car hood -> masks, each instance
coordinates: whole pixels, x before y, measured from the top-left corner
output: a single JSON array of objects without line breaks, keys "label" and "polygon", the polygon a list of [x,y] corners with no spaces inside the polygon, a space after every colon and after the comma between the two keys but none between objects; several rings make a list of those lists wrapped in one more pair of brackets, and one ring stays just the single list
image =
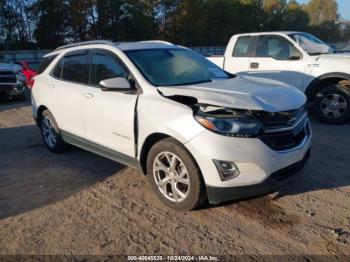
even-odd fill
[{"label": "car hood", "polygon": [[341,62],[346,61],[348,62],[350,58],[350,52],[345,52],[347,53],[340,53],[324,54],[320,55],[316,60],[321,60],[319,61],[326,60],[339,61]]},{"label": "car hood", "polygon": [[6,70],[16,72],[21,71],[21,66],[17,65],[19,64],[4,63],[0,63],[0,69],[1,71]]},{"label": "car hood", "polygon": [[158,90],[165,96],[188,96],[196,98],[199,103],[226,107],[239,109],[256,110],[261,110],[269,112],[273,112],[286,111],[299,108],[306,103],[306,98],[304,94],[296,88],[277,81],[257,77],[247,76],[238,76],[234,78],[226,80],[215,80],[211,82],[184,86],[176,86],[158,87]]}]

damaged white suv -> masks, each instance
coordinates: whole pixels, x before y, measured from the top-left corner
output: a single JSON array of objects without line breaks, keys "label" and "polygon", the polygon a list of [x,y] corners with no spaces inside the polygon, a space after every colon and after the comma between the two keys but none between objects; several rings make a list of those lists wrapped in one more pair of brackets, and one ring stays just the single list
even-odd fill
[{"label": "damaged white suv", "polygon": [[305,106],[306,96],[296,89],[279,82],[259,78],[230,75],[198,54],[188,49],[165,42],[155,41],[128,43],[115,43],[104,41],[94,41],[60,47],[45,57],[42,66],[43,73],[37,76],[32,91],[33,114],[41,130],[46,145],[51,152],[63,152],[71,144],[140,170],[149,177],[149,181],[159,197],[166,205],[179,210],[192,210],[207,199],[212,203],[264,194],[274,190],[302,169],[308,158],[311,141],[311,130]]}]

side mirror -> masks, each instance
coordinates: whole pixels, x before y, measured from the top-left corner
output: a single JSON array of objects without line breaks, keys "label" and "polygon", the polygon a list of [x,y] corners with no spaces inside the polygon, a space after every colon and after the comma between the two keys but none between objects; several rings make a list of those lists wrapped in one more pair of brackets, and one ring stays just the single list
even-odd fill
[{"label": "side mirror", "polygon": [[292,55],[294,56],[290,56],[289,60],[299,60],[303,57],[300,55]]},{"label": "side mirror", "polygon": [[100,84],[102,91],[113,91],[126,92],[130,92],[134,90],[131,85],[128,79],[127,79],[123,77],[115,77],[117,78],[113,78],[102,80],[100,83]]},{"label": "side mirror", "polygon": [[302,55],[299,50],[296,49],[298,48],[293,47],[291,50],[291,51],[290,55],[289,60],[301,60],[303,56]]}]

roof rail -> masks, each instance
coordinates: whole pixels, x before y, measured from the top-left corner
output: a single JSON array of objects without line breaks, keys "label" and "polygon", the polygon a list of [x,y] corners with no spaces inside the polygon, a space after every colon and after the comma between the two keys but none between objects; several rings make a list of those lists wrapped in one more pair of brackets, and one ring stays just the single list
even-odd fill
[{"label": "roof rail", "polygon": [[162,43],[166,44],[173,45],[173,43],[167,41],[161,40],[143,40],[145,41],[140,41],[138,42],[145,43],[149,43],[147,42],[152,43]]},{"label": "roof rail", "polygon": [[112,45],[116,45],[113,42],[105,40],[94,40],[92,41],[87,41],[75,43],[64,45],[59,47],[54,50],[56,51],[61,50],[73,47],[88,45],[99,44]]}]

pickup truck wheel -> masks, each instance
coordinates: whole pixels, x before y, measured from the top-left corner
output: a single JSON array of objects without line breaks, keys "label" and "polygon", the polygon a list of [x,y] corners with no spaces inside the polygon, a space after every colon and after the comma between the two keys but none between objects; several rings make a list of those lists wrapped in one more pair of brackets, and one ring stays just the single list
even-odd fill
[{"label": "pickup truck wheel", "polygon": [[336,85],[328,87],[323,89],[317,93],[314,103],[314,111],[317,116],[321,121],[332,124],[342,124],[346,122],[349,118],[350,114],[350,96],[342,90],[340,86]]},{"label": "pickup truck wheel", "polygon": [[164,204],[171,208],[183,211],[188,211],[194,209],[200,205],[205,201],[206,197],[202,176],[193,158],[187,150],[179,143],[173,139],[169,138],[160,141],[153,146],[150,151],[147,158],[147,172],[150,183],[153,189]]},{"label": "pickup truck wheel", "polygon": [[42,136],[46,146],[50,151],[56,153],[60,153],[66,151],[66,150],[68,146],[67,145],[63,140],[60,133],[58,126],[52,114],[49,110],[44,110],[40,119],[40,127]]}]

